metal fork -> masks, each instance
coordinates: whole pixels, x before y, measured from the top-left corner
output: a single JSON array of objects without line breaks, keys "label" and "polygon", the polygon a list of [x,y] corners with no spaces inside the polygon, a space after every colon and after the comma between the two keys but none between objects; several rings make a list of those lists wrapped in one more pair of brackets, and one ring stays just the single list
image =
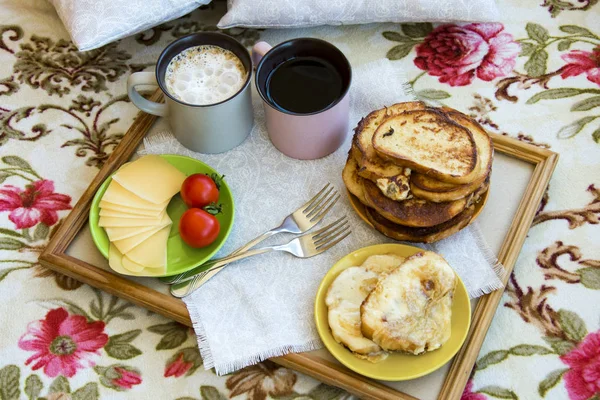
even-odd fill
[{"label": "metal fork", "polygon": [[197,289],[219,272],[228,264],[232,262],[256,255],[276,251],[284,251],[300,258],[308,258],[320,254],[336,245],[351,233],[348,222],[345,216],[340,218],[331,224],[315,232],[310,232],[293,239],[286,244],[273,246],[268,246],[261,248],[247,251],[241,254],[231,256],[219,261],[213,261],[202,265],[209,268],[191,278],[189,283],[183,282],[175,284],[171,286],[171,294],[179,298],[187,296]]},{"label": "metal fork", "polygon": [[[220,259],[212,260],[216,262],[248,250],[264,240],[278,233],[305,233],[319,223],[338,200],[340,196],[332,185],[328,182],[315,196],[285,218],[280,225],[262,234],[236,250],[228,256]],[[185,281],[191,277],[204,270],[206,263],[191,270],[181,274],[170,277],[161,278],[161,281],[168,284],[173,284]]]}]

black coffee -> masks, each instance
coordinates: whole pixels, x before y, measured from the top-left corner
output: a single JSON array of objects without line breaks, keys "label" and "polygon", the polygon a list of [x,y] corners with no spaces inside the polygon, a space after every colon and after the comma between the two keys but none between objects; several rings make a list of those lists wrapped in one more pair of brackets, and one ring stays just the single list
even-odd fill
[{"label": "black coffee", "polygon": [[337,100],[343,95],[343,83],[342,78],[333,65],[324,60],[314,57],[298,57],[286,61],[278,66],[270,73],[266,83],[266,94],[269,101],[280,110],[301,114],[314,113],[325,109]]}]

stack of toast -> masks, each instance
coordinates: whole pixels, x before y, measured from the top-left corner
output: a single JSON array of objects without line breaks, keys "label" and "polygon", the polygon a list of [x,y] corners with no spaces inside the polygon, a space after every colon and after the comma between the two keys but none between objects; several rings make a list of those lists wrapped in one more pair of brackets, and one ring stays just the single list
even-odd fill
[{"label": "stack of toast", "polygon": [[493,156],[493,145],[486,131],[469,116],[447,107],[435,108],[418,101],[397,104],[372,112],[358,123],[343,174],[343,180],[350,193],[366,206],[366,216],[374,227],[383,234],[397,240],[430,243],[446,238],[469,224],[475,212],[475,205],[488,189]]}]

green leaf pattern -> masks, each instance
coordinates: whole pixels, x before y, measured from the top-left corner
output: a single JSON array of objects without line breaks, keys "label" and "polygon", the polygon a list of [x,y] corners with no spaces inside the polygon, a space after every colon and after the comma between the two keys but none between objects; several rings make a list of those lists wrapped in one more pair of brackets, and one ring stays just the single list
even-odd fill
[{"label": "green leaf pattern", "polygon": [[[21,71],[22,78],[16,80],[12,77],[0,79],[0,97],[6,100],[25,87],[29,90],[37,89],[54,98],[68,94],[71,88],[53,79],[50,70],[34,64],[37,56],[42,63],[53,62],[52,51],[62,55],[54,67],[57,80],[69,81],[95,96],[73,95],[69,105],[58,106],[54,103],[0,112],[0,148],[10,140],[35,141],[61,130],[72,135],[63,147],[69,148],[89,166],[99,169],[123,135],[116,112],[108,107],[128,106],[126,96],[110,95],[107,87],[135,67],[127,65],[129,56],[114,45],[69,59],[75,53],[69,41],[31,39],[33,31],[26,34],[17,25],[0,28],[0,51],[16,53],[22,51],[14,70]],[[520,104],[531,108],[531,114],[535,116],[535,108],[559,101],[576,116],[555,131],[559,139],[570,139],[589,134],[600,145],[600,87],[591,85],[579,87],[570,81],[558,77],[562,74],[553,67],[553,60],[561,58],[558,53],[584,49],[588,51],[600,44],[600,38],[593,30],[577,25],[546,26],[532,22],[523,27],[526,37],[520,41],[521,53],[513,78],[520,84]],[[64,306],[72,313],[83,315],[90,321],[103,320],[111,336],[102,353],[117,360],[139,360],[145,340],[150,342],[148,349],[160,350],[164,360],[171,360],[180,353],[195,364],[182,379],[190,375],[203,364],[196,346],[181,348],[188,340],[188,328],[174,322],[160,323],[157,319],[149,326],[122,332],[108,325],[112,319],[133,320],[136,314],[131,305],[114,297],[97,297],[79,304],[67,299],[45,300],[47,306]],[[111,397],[109,380],[117,377],[109,369],[120,364],[93,368],[98,374],[96,382],[80,383],[62,376],[54,378],[32,374],[30,366],[5,365],[0,361],[0,400],[42,399],[53,393],[67,393],[72,400],[92,400]],[[511,357],[558,357],[571,351],[589,334],[584,320],[573,311],[559,309],[557,322],[564,336],[544,336],[545,344],[520,344],[507,349],[498,349],[480,357],[475,370],[496,368]],[[381,34],[390,44],[382,49],[390,60],[411,63],[412,50],[435,28],[431,23],[389,25]],[[45,241],[50,234],[50,227],[40,223],[26,233],[0,227],[0,250],[17,253],[26,252],[33,241]],[[13,179],[18,172],[33,181],[41,178],[26,159],[15,155],[1,156],[0,185]],[[322,383],[305,393],[293,392],[278,399],[295,399],[332,400],[344,397],[346,392]],[[228,398],[227,390],[198,381],[191,396],[179,400],[201,399],[224,400]],[[162,32],[168,32],[174,38],[193,31],[195,26],[184,19],[169,28],[154,28],[152,37],[137,42],[156,43]],[[576,271],[582,287],[591,290],[600,290],[600,267],[587,267]],[[506,383],[498,385],[485,386],[476,391],[490,397],[504,399],[518,399],[516,389]],[[436,101],[449,99],[456,94],[444,86],[430,86],[415,92],[420,99]],[[539,396],[544,397],[559,384],[568,369],[563,368],[552,371],[538,383]],[[71,120],[60,126],[28,123],[28,119],[43,113],[56,113]],[[6,285],[6,276],[15,277],[19,270],[30,268],[35,264],[1,264],[0,269],[0,285]],[[107,69],[93,62],[103,56],[115,62]],[[64,62],[79,65],[81,70],[68,72],[58,64]],[[259,33],[255,30],[242,30],[243,36],[258,39]],[[27,125],[28,132],[17,130],[16,123]],[[13,43],[22,39],[26,45],[23,49]],[[217,30],[204,25],[201,30]],[[558,0],[543,2],[557,4]]]}]

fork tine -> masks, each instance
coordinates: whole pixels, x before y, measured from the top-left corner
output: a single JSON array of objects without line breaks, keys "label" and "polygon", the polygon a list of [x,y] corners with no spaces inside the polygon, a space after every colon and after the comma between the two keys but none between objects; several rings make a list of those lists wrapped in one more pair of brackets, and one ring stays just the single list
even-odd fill
[{"label": "fork tine", "polygon": [[329,198],[330,194],[334,191],[335,191],[335,187],[331,186],[327,191],[308,207],[303,210],[303,213],[307,215],[311,213],[314,209],[324,202],[325,200]]},{"label": "fork tine", "polygon": [[341,224],[332,229],[331,229],[327,232],[323,233],[319,238],[315,239],[313,239],[314,241],[315,246],[319,246],[325,244],[332,238],[336,236],[342,231],[348,228],[348,221],[346,220]]},{"label": "fork tine", "polygon": [[312,209],[307,215],[307,217],[311,219],[317,215],[321,211],[328,206],[331,201],[336,201],[336,200],[339,195],[335,190],[330,193],[326,199],[325,199],[319,204]]},{"label": "fork tine", "polygon": [[321,221],[333,206],[336,204],[340,197],[339,193],[328,206],[324,209],[317,213],[313,216],[311,217],[310,221],[315,223],[315,224]]},{"label": "fork tine", "polygon": [[342,217],[330,224],[311,234],[313,235],[310,237],[314,240],[318,239],[318,236],[327,231],[333,227],[337,225],[344,220],[345,220],[346,216],[342,216]]},{"label": "fork tine", "polygon": [[313,204],[313,202],[319,198],[323,192],[325,192],[328,187],[329,189],[330,183],[327,183],[314,197],[309,200],[303,205],[298,209],[306,210],[304,209],[306,209]]},{"label": "fork tine", "polygon": [[326,244],[317,247],[317,250],[319,253],[327,250],[334,246],[351,234],[352,230],[348,230],[341,236],[340,236],[336,239]]}]

